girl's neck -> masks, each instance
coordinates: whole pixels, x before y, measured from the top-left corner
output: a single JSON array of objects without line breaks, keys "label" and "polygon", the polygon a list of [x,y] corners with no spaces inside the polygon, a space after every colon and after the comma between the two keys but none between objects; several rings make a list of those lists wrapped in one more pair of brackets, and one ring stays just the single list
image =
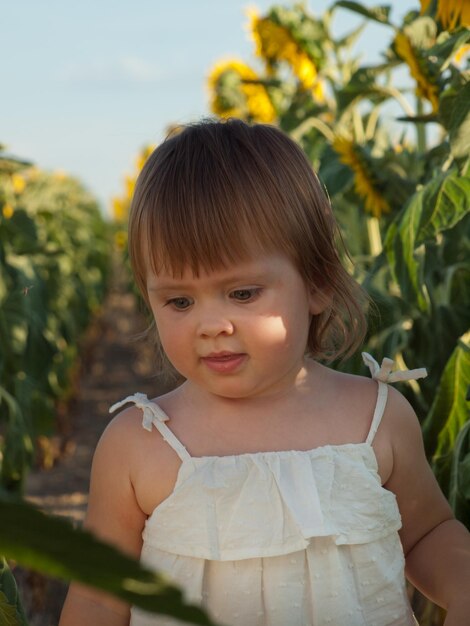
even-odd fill
[{"label": "girl's neck", "polygon": [[282,413],[287,409],[295,408],[306,400],[311,401],[315,396],[319,396],[323,377],[326,368],[310,359],[305,359],[305,363],[298,371],[293,373],[291,384],[280,389],[253,397],[246,397],[237,398],[225,397],[213,394],[187,380],[179,389],[180,400],[195,411],[210,415],[218,416],[219,420],[222,415],[228,418],[237,417],[243,419],[263,418],[278,413]]}]

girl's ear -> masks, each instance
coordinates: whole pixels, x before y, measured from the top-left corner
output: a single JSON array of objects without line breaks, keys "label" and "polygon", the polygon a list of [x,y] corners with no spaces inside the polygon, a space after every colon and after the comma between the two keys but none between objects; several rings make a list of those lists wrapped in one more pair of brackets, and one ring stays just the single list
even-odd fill
[{"label": "girl's ear", "polygon": [[331,304],[333,297],[333,292],[326,289],[322,290],[317,289],[315,290],[309,290],[309,310],[312,315],[318,315],[324,312]]}]

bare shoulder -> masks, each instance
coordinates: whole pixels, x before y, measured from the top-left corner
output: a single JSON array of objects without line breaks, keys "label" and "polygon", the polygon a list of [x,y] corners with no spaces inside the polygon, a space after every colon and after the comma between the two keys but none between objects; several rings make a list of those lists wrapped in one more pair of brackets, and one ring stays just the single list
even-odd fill
[{"label": "bare shoulder", "polygon": [[321,382],[327,398],[330,402],[335,398],[335,404],[344,407],[350,420],[353,415],[353,420],[360,427],[369,427],[377,401],[378,386],[376,381],[368,377],[354,374],[341,372],[324,367],[324,377]]},{"label": "bare shoulder", "polygon": [[108,424],[101,437],[95,453],[104,457],[108,452],[118,458],[120,463],[128,466],[131,472],[134,463],[139,463],[146,454],[147,449],[150,448],[155,458],[159,459],[159,452],[163,453],[168,446],[164,445],[164,440],[154,427],[149,431],[143,427],[143,411],[138,407],[133,405],[120,411]]},{"label": "bare shoulder", "polygon": [[120,476],[127,476],[126,480],[131,480],[133,469],[141,447],[145,443],[145,439],[142,426],[142,411],[136,407],[129,407],[120,412],[108,423],[99,440],[94,454],[92,468],[92,479],[105,472],[110,473],[118,471]]},{"label": "bare shoulder", "polygon": [[[109,454],[114,456],[119,465],[117,472],[125,471],[135,502],[144,516],[148,517],[161,502],[170,495],[173,489],[181,462],[179,456],[164,438],[161,432],[153,425],[150,431],[144,428],[142,423],[143,415],[142,410],[136,406],[130,406],[115,416],[106,429],[99,444],[103,449],[99,456],[107,457],[105,450],[109,450]],[[151,399],[166,412],[167,408],[166,397],[170,393]],[[168,427],[172,429],[173,420],[169,420]]]},{"label": "bare shoulder", "polygon": [[113,417],[106,427],[102,435],[98,444],[97,450],[110,448],[115,449],[119,449],[126,448],[127,452],[125,456],[129,459],[129,452],[132,452],[134,446],[138,446],[142,438],[142,410],[135,406],[131,406],[121,411]]},{"label": "bare shoulder", "polygon": [[[377,381],[369,377],[365,376],[341,372],[329,369],[321,382],[327,403],[332,409],[329,419],[332,424],[338,420],[338,443],[348,442],[355,443],[365,442],[369,434],[377,404],[379,387]],[[387,402],[382,420],[372,443],[382,484],[388,480],[392,472],[393,466],[393,450],[389,430],[393,430],[392,426],[394,409],[394,401],[390,405],[389,398]]]},{"label": "bare shoulder", "polygon": [[[117,414],[110,422],[102,434],[95,451],[92,464],[89,500],[85,526],[101,537],[116,544],[122,549],[136,556],[140,553],[141,543],[141,533],[146,519],[150,513],[148,501],[150,497],[158,498],[160,489],[165,493],[165,473],[162,469],[167,465],[168,447],[158,431],[152,427],[151,433],[142,427],[142,410],[135,406],[130,406]],[[151,479],[157,479],[152,490]]]},{"label": "bare shoulder", "polygon": [[[391,385],[387,385],[387,398],[377,437],[380,431],[390,438],[390,443],[396,445],[400,443],[402,434],[406,433],[420,439],[421,435],[420,423],[413,408],[404,395]],[[377,403],[379,387],[377,381],[369,377],[329,370],[331,371],[332,389],[342,390],[340,396],[348,399],[349,410],[364,414],[367,421],[371,417]]]},{"label": "bare shoulder", "polygon": [[385,408],[381,425],[382,436],[387,438],[391,445],[394,461],[393,471],[397,470],[397,464],[402,457],[409,455],[419,455],[420,458],[425,460],[425,454],[421,426],[415,411],[410,403],[404,395],[394,387],[387,385],[387,402]]},{"label": "bare shoulder", "polygon": [[111,420],[102,434],[95,451],[92,464],[89,503],[85,525],[100,535],[106,532],[106,528],[112,517],[112,524],[117,523],[125,525],[140,517],[141,512],[136,504],[132,478],[139,449],[142,444],[142,429],[138,415],[140,411],[135,407],[131,407],[122,411]]}]

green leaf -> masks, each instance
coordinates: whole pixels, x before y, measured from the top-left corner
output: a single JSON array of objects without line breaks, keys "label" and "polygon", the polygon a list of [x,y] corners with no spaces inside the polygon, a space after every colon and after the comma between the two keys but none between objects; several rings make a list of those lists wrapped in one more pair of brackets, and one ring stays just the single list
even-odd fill
[{"label": "green leaf", "polygon": [[349,188],[353,181],[354,174],[350,168],[341,163],[337,154],[330,145],[327,144],[322,155],[318,172],[319,177],[332,196],[341,193],[345,188]]},{"label": "green leaf", "polygon": [[[19,158],[13,155],[2,154],[0,157],[0,174],[12,174],[32,165],[33,163]],[[2,146],[0,144],[0,150],[2,150]]]},{"label": "green leaf", "polygon": [[403,300],[415,301],[420,311],[426,311],[429,306],[428,295],[423,282],[424,265],[422,261],[423,251],[416,250],[415,242],[422,211],[422,194],[420,193],[414,195],[396,221],[392,222],[385,237],[384,246],[393,276],[399,285]]},{"label": "green leaf", "polygon": [[454,226],[470,211],[470,176],[460,176],[456,170],[432,181],[422,190],[422,212],[416,239],[417,246],[429,240],[434,239],[437,234]]},{"label": "green leaf", "polygon": [[359,25],[356,29],[349,33],[348,33],[336,42],[336,44],[339,48],[343,47],[350,48],[355,44],[366,25],[365,23]]},{"label": "green leaf", "polygon": [[457,159],[461,159],[470,156],[470,82],[467,82],[465,86],[459,91],[453,103],[452,109],[451,122],[449,130],[449,135],[452,155]]},{"label": "green leaf", "polygon": [[429,49],[429,55],[436,57],[439,61],[439,68],[442,73],[452,60],[459,49],[470,40],[470,30],[462,26],[451,34],[447,31],[443,31],[437,38],[437,43]]},{"label": "green leaf", "polygon": [[379,103],[393,96],[389,89],[378,85],[375,81],[377,77],[384,72],[389,71],[390,65],[381,65],[375,66],[365,66],[360,68],[354,72],[351,78],[337,94],[338,110],[342,113],[352,102],[356,103],[360,100],[369,99],[375,103]]},{"label": "green leaf", "polygon": [[417,124],[428,123],[437,123],[437,116],[433,113],[429,113],[425,114],[413,116],[402,116],[395,118],[398,121],[409,122]]},{"label": "green leaf", "polygon": [[434,472],[445,494],[449,495],[449,485],[452,454],[460,431],[468,420],[468,408],[466,400],[467,389],[470,378],[470,332],[461,338],[445,366],[432,406],[423,424],[423,437],[427,453],[431,457]]},{"label": "green leaf", "polygon": [[27,626],[27,621],[19,596],[15,579],[8,566],[5,559],[0,557],[0,624],[4,624],[10,626]]},{"label": "green leaf", "polygon": [[16,607],[12,605],[8,602],[8,598],[0,590],[0,624],[3,626],[19,626],[21,623],[18,618]]},{"label": "green leaf", "polygon": [[457,439],[453,456],[449,493],[449,501],[457,518],[470,529],[470,421],[468,421],[459,434]]},{"label": "green leaf", "polygon": [[0,494],[0,517],[2,525],[0,536],[0,552],[26,567],[41,571],[55,577],[67,580],[72,579],[112,594],[147,611],[169,615],[190,623],[215,626],[202,609],[195,605],[186,605],[181,591],[171,583],[167,577],[143,568],[138,562],[118,551],[112,546],[98,540],[89,532],[73,528],[69,522],[59,518],[47,516],[27,503]]},{"label": "green leaf", "polygon": [[16,254],[30,254],[32,249],[36,247],[38,241],[37,228],[33,220],[23,208],[16,208],[10,220],[8,220],[8,225],[9,237],[8,246],[13,248]]},{"label": "green leaf", "polygon": [[404,209],[390,226],[385,238],[384,247],[394,276],[400,287],[404,299],[415,301],[421,311],[426,311],[429,307],[427,292],[424,283],[424,266],[425,250],[423,244],[434,239],[439,233],[455,226],[470,210],[470,176],[461,176],[454,170],[434,179],[411,197]]},{"label": "green leaf", "polygon": [[345,8],[364,16],[371,20],[376,21],[383,24],[392,25],[389,19],[390,9],[391,9],[390,5],[382,5],[368,8],[359,3],[346,0],[341,0],[333,4],[333,7],[340,7]]}]

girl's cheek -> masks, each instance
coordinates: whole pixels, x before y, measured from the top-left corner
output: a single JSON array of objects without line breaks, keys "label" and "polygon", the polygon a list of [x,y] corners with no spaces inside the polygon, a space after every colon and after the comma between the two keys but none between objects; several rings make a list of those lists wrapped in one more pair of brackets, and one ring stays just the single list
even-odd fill
[{"label": "girl's cheek", "polygon": [[261,328],[262,335],[265,340],[268,340],[273,343],[280,343],[286,340],[288,333],[284,320],[281,316],[270,316],[264,318]]}]

